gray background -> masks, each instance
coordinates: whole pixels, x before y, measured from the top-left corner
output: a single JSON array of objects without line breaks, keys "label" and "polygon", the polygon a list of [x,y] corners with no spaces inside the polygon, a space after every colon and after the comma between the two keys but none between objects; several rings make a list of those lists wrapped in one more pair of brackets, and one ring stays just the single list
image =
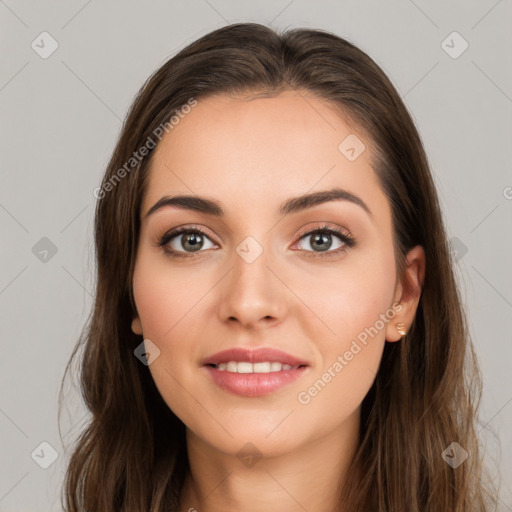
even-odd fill
[{"label": "gray background", "polygon": [[[256,21],[278,28],[299,27],[324,28],[352,41],[371,56],[391,78],[414,117],[427,150],[458,263],[457,270],[484,379],[481,434],[486,442],[493,474],[502,476],[500,511],[512,511],[512,379],[511,375],[512,249],[511,225],[512,215],[512,84],[511,34],[512,6],[510,0],[450,1],[270,1],[198,0],[186,2],[85,1],[51,2],[0,0],[1,50],[0,104],[2,185],[0,195],[0,215],[2,243],[0,274],[1,337],[2,341],[0,423],[1,435],[0,511],[60,511],[59,494],[67,455],[60,440],[57,419],[57,392],[64,368],[91,306],[94,277],[92,225],[95,202],[92,190],[98,186],[130,103],[145,79],[172,55],[199,36],[231,22]],[[88,416],[68,380],[67,407],[61,421],[65,444],[70,444]],[[58,44],[57,50],[45,59],[31,47],[33,42],[40,53],[52,48],[46,30]],[[51,462],[51,448],[40,443],[47,441],[59,456],[46,470],[39,465]],[[466,40],[468,49],[456,58]],[[502,457],[494,463],[501,444]]]}]

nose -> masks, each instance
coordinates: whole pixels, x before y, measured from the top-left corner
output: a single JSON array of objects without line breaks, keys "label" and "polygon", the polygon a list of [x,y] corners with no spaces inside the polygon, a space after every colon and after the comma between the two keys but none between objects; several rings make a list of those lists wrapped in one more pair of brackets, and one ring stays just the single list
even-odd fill
[{"label": "nose", "polygon": [[235,252],[232,259],[232,269],[221,284],[221,295],[218,312],[222,322],[235,323],[246,329],[255,330],[271,326],[282,322],[286,314],[288,297],[286,288],[278,276],[264,250],[254,261],[246,259]]}]

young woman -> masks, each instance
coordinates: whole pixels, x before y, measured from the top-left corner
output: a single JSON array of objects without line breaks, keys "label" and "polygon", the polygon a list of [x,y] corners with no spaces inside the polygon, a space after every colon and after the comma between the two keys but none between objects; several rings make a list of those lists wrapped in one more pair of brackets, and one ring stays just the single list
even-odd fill
[{"label": "young woman", "polygon": [[489,510],[495,499],[485,488],[475,426],[480,387],[479,375],[453,272],[450,250],[435,189],[418,131],[393,85],[371,58],[348,41],[324,31],[299,29],[278,33],[260,24],[230,24],[201,38],[178,53],[149,78],[134,101],[96,197],[97,288],[93,312],[71,359],[83,343],[80,386],[92,419],[75,445],[68,467],[63,497],[66,511],[169,511],[453,512]]}]

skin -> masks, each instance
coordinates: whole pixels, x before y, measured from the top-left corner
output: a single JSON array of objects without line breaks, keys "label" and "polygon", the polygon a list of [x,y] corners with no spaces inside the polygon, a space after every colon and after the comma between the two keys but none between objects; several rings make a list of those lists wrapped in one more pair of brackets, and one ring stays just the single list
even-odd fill
[{"label": "skin", "polygon": [[[396,275],[390,207],[371,166],[371,141],[349,127],[330,105],[307,92],[288,91],[272,98],[217,96],[202,100],[163,138],[156,150],[141,210],[141,229],[133,281],[137,311],[131,330],[158,345],[160,356],[148,367],[163,399],[187,427],[187,445],[191,469],[181,496],[181,511],[269,510],[331,512],[357,443],[361,402],[375,380],[385,342],[401,340],[395,324],[402,321],[408,329],[414,318],[424,277],[425,254],[419,245],[407,253],[407,268],[402,280]],[[232,346],[277,348],[311,363],[300,379],[264,397],[241,397],[218,388],[199,362],[204,358]],[[349,348],[359,333],[370,327],[397,302],[403,307],[306,405],[298,401],[298,394],[308,390]],[[359,206],[346,200],[330,201],[284,217],[275,214],[280,204],[288,198],[340,186],[361,198],[371,210],[371,216]],[[176,194],[206,196],[220,202],[227,215],[223,219],[174,206],[165,207],[146,218],[149,208],[163,196]],[[326,257],[314,244],[314,235],[300,236],[325,224],[348,231],[358,243],[340,254]],[[161,236],[174,227],[195,224],[208,233],[200,252],[191,252],[186,236],[178,235],[167,245],[192,256],[188,258],[171,257],[157,244]],[[341,141],[354,132],[367,149],[352,163],[337,149]],[[235,249],[249,235],[264,249],[261,255],[249,264]],[[250,468],[236,454],[250,441],[262,457]],[[336,235],[332,235],[331,253],[344,244]]]}]

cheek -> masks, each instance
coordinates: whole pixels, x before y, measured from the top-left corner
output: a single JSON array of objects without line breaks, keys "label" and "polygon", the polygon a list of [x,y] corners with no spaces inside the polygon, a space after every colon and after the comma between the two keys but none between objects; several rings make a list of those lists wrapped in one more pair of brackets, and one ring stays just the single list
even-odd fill
[{"label": "cheek", "polygon": [[[296,397],[301,411],[301,418],[314,430],[328,430],[345,421],[355,413],[371,387],[378,371],[385,343],[385,322],[381,318],[388,310],[388,298],[391,293],[384,285],[380,289],[374,281],[370,287],[358,281],[347,280],[345,288],[340,291],[339,287],[331,293],[326,295],[327,299],[322,306],[318,300],[320,316],[330,330],[324,329],[317,330],[316,337],[312,334],[319,363],[310,377],[304,383]],[[314,332],[310,324],[310,333]]]},{"label": "cheek", "polygon": [[[330,354],[339,351],[360,333],[370,328],[389,310],[395,289],[395,264],[393,251],[391,246],[376,244],[362,250],[348,254],[344,261],[335,264],[316,267],[314,273],[301,272],[292,277],[294,289],[299,297],[304,297],[305,306],[297,317],[301,319],[303,328],[309,333],[312,339],[316,339],[321,350]],[[384,336],[383,324],[379,322],[377,326]]]},{"label": "cheek", "polygon": [[199,358],[196,345],[190,341],[205,338],[201,322],[196,321],[199,314],[203,316],[201,298],[208,292],[208,287],[202,279],[197,279],[197,273],[192,280],[187,270],[170,270],[169,265],[142,254],[135,267],[133,279],[133,289],[138,312],[141,322],[144,339],[150,339],[160,349],[160,354],[148,368],[158,390],[170,409],[186,424],[192,422],[194,417],[200,415],[202,411],[193,409],[196,403],[185,390],[195,391],[189,383],[193,382],[195,368],[194,364]]},{"label": "cheek", "polygon": [[215,303],[209,297],[219,277],[206,268],[201,269],[195,266],[193,270],[185,265],[181,269],[177,264],[173,265],[164,258],[152,255],[147,251],[142,251],[135,267],[133,279],[133,291],[144,338],[149,339],[159,347],[161,356],[151,364],[150,369],[155,375],[155,380],[158,386],[158,377],[172,383],[173,379],[161,372],[166,370],[176,377],[187,378],[190,372],[195,370],[201,356],[201,348],[209,343],[205,336],[204,319],[213,315]]},{"label": "cheek", "polygon": [[183,324],[190,323],[187,314],[197,315],[197,309],[202,297],[206,295],[212,287],[199,270],[192,273],[188,269],[171,268],[171,264],[163,258],[155,258],[143,253],[137,263],[134,271],[133,282],[133,289],[138,312],[142,325],[144,337],[161,341],[175,339],[175,334]]},{"label": "cheek", "polygon": [[395,285],[394,258],[392,247],[379,249],[375,247],[346,259],[336,272],[327,267],[315,272],[314,278],[297,280],[298,295],[307,297],[307,306],[297,318],[301,319],[301,328],[314,343],[318,365],[313,375],[303,388],[303,399],[299,396],[298,401],[312,411],[337,403],[338,409],[332,415],[344,415],[358,406],[368,391],[378,370],[385,342],[385,328],[395,315],[395,311],[391,306]]}]

